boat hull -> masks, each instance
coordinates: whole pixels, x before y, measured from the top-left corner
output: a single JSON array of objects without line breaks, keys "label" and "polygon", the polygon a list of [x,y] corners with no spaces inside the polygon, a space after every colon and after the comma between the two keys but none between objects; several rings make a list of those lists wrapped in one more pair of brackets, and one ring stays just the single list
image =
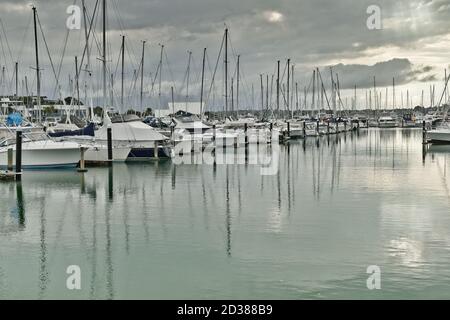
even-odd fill
[{"label": "boat hull", "polygon": [[428,139],[429,139],[431,143],[440,144],[450,144],[450,130],[433,130],[428,132]]},{"label": "boat hull", "polygon": [[[22,169],[47,169],[70,168],[74,168],[78,165],[80,158],[80,148],[74,148],[72,149],[60,149],[62,150],[54,149],[49,150],[47,149],[33,149],[29,150],[25,149],[22,152]],[[7,149],[0,150],[0,167],[5,168],[7,167]],[[13,150],[13,159],[15,159],[15,150]],[[13,161],[13,166],[15,169],[15,161]]]},{"label": "boat hull", "polygon": [[381,128],[396,128],[399,126],[395,123],[379,123],[378,127]]},{"label": "boat hull", "polygon": [[[88,164],[90,162],[94,163],[99,162],[104,162],[108,161],[108,150],[106,146],[101,145],[97,146],[90,147],[86,150],[85,155],[85,160]],[[113,162],[125,162],[130,154],[131,148],[123,147],[117,147],[113,149]]]}]

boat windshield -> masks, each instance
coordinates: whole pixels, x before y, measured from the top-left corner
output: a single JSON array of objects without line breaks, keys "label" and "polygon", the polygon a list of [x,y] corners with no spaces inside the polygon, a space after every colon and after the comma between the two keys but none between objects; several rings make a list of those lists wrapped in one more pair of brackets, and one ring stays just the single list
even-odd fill
[{"label": "boat windshield", "polygon": [[191,123],[196,122],[201,120],[196,116],[194,115],[190,115],[188,116],[182,116],[176,117],[176,119],[183,123]]}]

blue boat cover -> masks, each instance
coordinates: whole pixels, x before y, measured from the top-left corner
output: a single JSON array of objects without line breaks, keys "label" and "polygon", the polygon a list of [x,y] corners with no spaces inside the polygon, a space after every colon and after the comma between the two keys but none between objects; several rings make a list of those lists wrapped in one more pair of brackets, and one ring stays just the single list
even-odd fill
[{"label": "blue boat cover", "polygon": [[17,127],[22,125],[23,119],[21,114],[16,112],[17,113],[13,113],[7,116],[6,122],[7,126],[12,127]]},{"label": "blue boat cover", "polygon": [[94,131],[95,129],[95,123],[91,123],[84,128],[77,130],[70,131],[66,131],[51,133],[47,133],[50,135],[49,136],[57,138],[58,137],[80,136],[90,136],[94,137],[95,135]]}]

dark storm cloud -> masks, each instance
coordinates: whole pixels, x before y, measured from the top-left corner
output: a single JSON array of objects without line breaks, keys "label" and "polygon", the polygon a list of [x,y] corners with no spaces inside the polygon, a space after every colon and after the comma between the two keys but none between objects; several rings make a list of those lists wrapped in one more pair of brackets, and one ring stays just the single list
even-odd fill
[{"label": "dark storm cloud", "polygon": [[428,73],[434,69],[430,66],[415,66],[407,59],[400,59],[396,58],[391,60],[377,63],[373,65],[362,65],[358,64],[348,65],[340,64],[328,67],[321,70],[321,74],[328,74],[330,67],[334,70],[332,71],[339,76],[340,86],[343,89],[348,89],[352,88],[356,85],[360,88],[370,88],[374,86],[374,76],[377,86],[391,86],[394,78],[397,85],[405,84],[411,81],[424,80],[423,76],[432,78]]},{"label": "dark storm cloud", "polygon": [[[140,40],[147,39],[146,70],[146,83],[150,84],[150,74],[155,72],[159,57],[159,43],[165,44],[169,61],[163,76],[166,90],[173,80],[180,91],[186,68],[188,49],[193,51],[195,71],[194,83],[198,78],[202,49],[208,47],[209,68],[214,69],[225,23],[229,27],[232,44],[230,61],[235,61],[234,54],[241,54],[243,81],[248,89],[251,83],[257,83],[260,72],[273,74],[276,60],[290,57],[300,70],[299,78],[307,81],[308,77],[300,72],[307,72],[316,66],[330,65],[330,61],[364,58],[369,50],[394,46],[410,52],[421,50],[421,41],[448,33],[450,29],[450,8],[448,0],[411,1],[403,0],[396,1],[382,0],[376,1],[382,11],[383,29],[370,31],[366,25],[367,7],[373,4],[372,0],[355,1],[351,0],[278,0],[132,0],[128,1],[108,0],[109,62],[111,72],[116,70],[121,34],[127,34],[127,84],[131,87],[133,70],[138,68],[140,51]],[[28,1],[0,0],[0,16],[5,26],[13,58],[0,56],[0,64],[7,66],[8,78],[12,79],[12,60],[19,60],[22,74],[27,74],[33,80],[33,72],[30,68],[34,63],[34,56],[30,26],[31,10]],[[394,76],[399,83],[432,79],[431,70],[413,64],[405,54],[405,59],[394,59],[373,65],[336,65],[336,72],[340,73],[341,87],[350,87],[356,84],[361,87],[370,86],[371,79],[375,74],[379,85],[390,85]],[[35,0],[54,64],[58,65],[63,51],[66,32],[66,6],[82,1],[64,0]],[[68,91],[68,74],[73,73],[74,55],[81,56],[83,45],[83,31],[71,31],[65,53],[60,79],[63,91]],[[51,95],[55,84],[45,46],[40,44],[45,92]],[[93,44],[94,71],[97,78],[99,71],[99,48]],[[101,19],[96,21],[96,39],[101,40],[100,29]],[[92,13],[95,0],[86,0],[90,12]],[[100,81],[96,78],[95,84],[98,88]],[[210,69],[207,76],[212,78]]]}]

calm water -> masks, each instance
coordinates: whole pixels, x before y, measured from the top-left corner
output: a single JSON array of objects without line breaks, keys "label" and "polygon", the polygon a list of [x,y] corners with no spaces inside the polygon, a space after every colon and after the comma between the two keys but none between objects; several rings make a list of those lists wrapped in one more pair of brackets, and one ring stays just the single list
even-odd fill
[{"label": "calm water", "polygon": [[[450,298],[450,188],[448,167],[450,150],[431,150],[423,157],[420,130],[372,130],[351,134],[296,142],[280,147],[279,173],[272,176],[262,176],[258,165],[175,165],[170,162],[125,165],[115,165],[113,169],[92,168],[84,177],[72,171],[26,172],[22,184],[0,183],[2,198],[0,205],[0,299],[65,299],[213,299],[217,298],[254,299]],[[68,265],[80,265],[82,274],[82,291],[69,291],[66,287]],[[374,264],[381,268],[382,290],[369,291],[366,286],[366,268]]]}]

